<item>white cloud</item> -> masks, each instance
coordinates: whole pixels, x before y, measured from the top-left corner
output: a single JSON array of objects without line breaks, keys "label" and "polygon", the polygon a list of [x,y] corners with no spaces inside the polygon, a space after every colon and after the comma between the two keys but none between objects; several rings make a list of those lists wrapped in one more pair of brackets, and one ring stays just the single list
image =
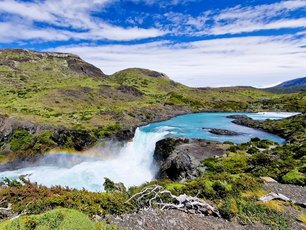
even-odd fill
[{"label": "white cloud", "polygon": [[220,34],[235,34],[245,32],[251,32],[263,30],[306,27],[306,19],[305,17],[294,19],[290,18],[286,18],[287,14],[293,11],[300,9],[306,10],[306,1],[298,0],[294,0],[292,1],[282,1],[277,3],[271,4],[267,4],[250,7],[237,7],[226,9],[222,11],[218,14],[213,17],[215,24],[210,28],[203,32],[204,33],[219,35]]},{"label": "white cloud", "polygon": [[305,28],[306,26],[306,18],[302,18],[298,19],[293,19],[281,20],[273,21],[269,23],[259,22],[243,21],[239,21],[232,24],[228,24],[220,26],[216,26],[212,28],[202,32],[198,33],[199,34],[212,34],[216,35],[229,34],[237,34],[245,32],[253,32],[263,30],[269,30],[287,28]]},{"label": "white cloud", "polygon": [[[306,75],[306,44],[305,37],[306,17],[301,14],[293,15],[297,10],[306,12],[306,0],[292,0],[246,7],[238,6],[221,10],[215,9],[203,12],[198,15],[190,15],[183,12],[169,12],[164,15],[151,15],[145,12],[134,18],[127,17],[132,23],[133,27],[123,27],[106,23],[103,19],[92,16],[97,12],[105,10],[105,5],[116,2],[118,0],[50,0],[29,2],[14,0],[0,0],[0,10],[2,22],[0,20],[0,42],[5,43],[16,42],[86,40],[95,42],[103,39],[125,41],[139,39],[160,37],[166,34],[189,36],[216,35],[231,35],[266,30],[275,30],[285,28],[300,28],[295,35],[266,37],[262,36],[229,38],[206,40],[176,44],[168,41],[128,45],[82,46],[59,47],[53,50],[76,53],[88,61],[100,67],[105,73],[111,73],[125,68],[134,67],[148,68],[167,73],[175,80],[191,86],[249,85],[259,86],[273,84],[287,79]],[[196,0],[172,0],[168,1],[138,0],[122,0],[150,4],[158,4],[162,7],[189,2]],[[140,21],[145,23],[146,17],[154,17],[152,28],[139,28]],[[37,22],[44,23],[43,26],[37,26]]]},{"label": "white cloud", "polygon": [[67,31],[63,31],[59,32],[59,31],[51,28],[45,29],[34,28],[28,25],[20,25],[16,24],[13,22],[9,22],[1,23],[0,21],[0,32],[1,36],[0,38],[0,42],[7,43],[9,43],[15,40],[29,40],[33,39],[47,41],[54,41],[59,40],[63,41],[68,40],[72,36],[71,32]]},{"label": "white cloud", "polygon": [[[124,41],[159,37],[171,32],[174,35],[200,36],[207,35],[239,34],[246,32],[252,32],[264,30],[272,30],[286,28],[306,28],[306,17],[294,18],[286,16],[296,10],[306,10],[306,0],[294,0],[282,1],[275,3],[244,7],[238,6],[221,10],[215,9],[203,12],[199,15],[195,16],[179,12],[169,12],[164,15],[155,15],[154,27],[150,28],[140,28],[138,23],[131,23],[139,26],[127,27],[126,28],[106,23],[103,19],[91,16],[96,12],[103,11],[107,4],[111,4],[119,0],[51,0],[27,2],[14,0],[0,0],[0,13],[6,13],[5,21],[2,22],[2,29],[6,34],[0,38],[0,42],[20,41],[24,40],[65,41],[72,39],[77,40],[103,40],[103,39]],[[151,0],[123,0],[149,4],[158,4],[162,7],[190,2],[196,2],[194,0],[177,1],[179,0],[163,1],[159,0],[155,1]],[[137,18],[128,18],[127,21],[143,21],[145,17],[153,17],[149,14],[142,14]],[[42,22],[46,24],[42,27],[36,26],[34,22]],[[13,31],[16,27],[20,29],[19,36],[17,32]],[[11,27],[4,30],[4,23],[6,27],[12,25]],[[56,35],[52,35],[53,31]]]},{"label": "white cloud", "polygon": [[74,53],[79,55],[87,61],[96,65],[109,74],[125,68],[134,67],[139,67],[152,69],[166,73],[173,79],[182,83],[193,86],[247,85],[258,86],[269,85],[278,82],[306,75],[306,49],[301,47],[306,44],[306,38],[296,40],[291,36],[275,36],[273,37],[247,37],[218,39],[178,44],[173,44],[167,41],[133,45],[80,46],[62,47],[54,49],[57,51]]},{"label": "white cloud", "polygon": [[[166,34],[165,32],[152,27],[148,29],[135,27],[125,28],[109,24],[100,19],[91,16],[92,12],[102,10],[104,5],[113,1],[110,0],[52,0],[29,2],[21,2],[14,0],[4,0],[0,2],[0,11],[10,15],[6,17],[6,21],[2,22],[2,31],[4,34],[0,39],[1,42],[9,42],[21,40],[45,40],[43,41],[59,40],[63,41],[71,39],[77,39],[98,40],[102,39],[117,40],[123,41],[156,37]],[[42,22],[47,24],[47,26],[41,27],[34,26],[34,22]],[[61,28],[56,30],[54,26]],[[17,27],[20,31],[14,31]]]},{"label": "white cloud", "polygon": [[285,28],[306,28],[306,17],[300,16],[296,18],[289,15],[298,10],[306,11],[306,0],[292,0],[288,1],[282,1],[271,4],[266,4],[244,7],[239,5],[234,7],[221,10],[214,9],[203,12],[197,16],[174,12],[170,12],[164,15],[170,23],[163,26],[175,34],[187,34],[195,36],[206,35],[240,34],[246,32],[254,32],[264,30],[275,30]]}]

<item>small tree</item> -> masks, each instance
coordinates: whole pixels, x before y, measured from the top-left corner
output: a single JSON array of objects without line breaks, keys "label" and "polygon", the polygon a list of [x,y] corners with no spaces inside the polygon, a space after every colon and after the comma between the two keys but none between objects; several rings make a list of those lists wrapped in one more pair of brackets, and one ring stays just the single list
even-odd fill
[{"label": "small tree", "polygon": [[106,192],[119,192],[123,193],[126,192],[126,189],[123,183],[119,182],[120,183],[116,183],[111,180],[110,179],[105,177],[104,179],[106,180],[104,181],[103,185]]}]

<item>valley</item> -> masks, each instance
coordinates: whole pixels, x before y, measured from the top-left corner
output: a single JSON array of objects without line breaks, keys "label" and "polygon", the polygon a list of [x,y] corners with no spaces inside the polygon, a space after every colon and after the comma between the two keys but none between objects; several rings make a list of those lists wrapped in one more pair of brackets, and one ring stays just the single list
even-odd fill
[{"label": "valley", "polygon": [[[303,229],[305,225],[305,207],[294,202],[275,200],[264,202],[258,200],[263,196],[282,188],[286,196],[294,195],[303,203],[304,198],[296,195],[305,191],[306,93],[300,90],[284,93],[244,86],[215,88],[192,88],[173,81],[165,74],[150,70],[134,68],[120,71],[111,75],[104,74],[101,70],[72,54],[48,53],[15,49],[0,50],[0,172],[0,220],[0,229],[17,229],[21,226],[25,229],[32,229],[32,225],[50,228],[50,222],[58,226],[65,222],[53,217],[59,215],[65,220],[81,218],[89,229],[121,229],[140,218],[158,228],[158,223],[150,218],[150,212],[158,219],[161,215],[180,216],[190,222],[189,218],[194,218],[194,226],[207,221],[209,226],[219,226],[222,230],[234,225],[236,229]],[[154,187],[167,191],[159,198],[171,205],[176,204],[172,197],[185,194],[211,204],[223,219],[219,220],[208,210],[199,215],[191,208],[187,208],[180,214],[166,208],[160,213],[161,203],[155,200]],[[132,199],[136,195],[154,189],[143,200]],[[264,179],[274,180],[276,184],[271,184]],[[170,222],[164,229],[173,228]],[[201,220],[203,213],[208,216]],[[179,223],[177,218],[173,223]],[[228,134],[235,131],[235,135]]]}]

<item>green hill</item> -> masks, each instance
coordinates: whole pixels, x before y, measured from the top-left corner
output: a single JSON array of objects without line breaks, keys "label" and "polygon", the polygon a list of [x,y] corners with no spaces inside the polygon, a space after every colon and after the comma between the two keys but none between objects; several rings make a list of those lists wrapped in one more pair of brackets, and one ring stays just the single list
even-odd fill
[{"label": "green hill", "polygon": [[[285,95],[272,93],[250,87],[206,88],[191,88],[170,80],[166,75],[158,72],[144,69],[126,69],[109,76],[104,74],[101,70],[72,54],[54,53],[46,53],[16,49],[5,49],[0,51],[0,157],[9,153],[28,150],[32,153],[36,148],[38,153],[54,147],[75,148],[79,150],[94,143],[97,139],[107,137],[125,130],[129,130],[129,132],[117,135],[124,139],[131,137],[134,127],[150,122],[165,119],[178,114],[202,111],[261,111],[266,110],[301,111],[305,109],[306,93],[289,94]],[[8,149],[7,143],[11,143]]]},{"label": "green hill", "polygon": [[[136,126],[184,113],[208,111],[306,111],[306,92],[287,94],[277,94],[250,87],[204,88],[191,88],[175,82],[164,74],[154,71],[134,68],[121,71],[109,76],[72,54],[46,53],[22,50],[0,50],[0,59],[0,170],[4,170],[27,158],[31,159],[53,148],[72,148],[81,150],[94,144],[97,140],[114,136],[124,139],[131,137]],[[0,195],[3,201],[1,206],[6,207],[12,206],[12,213],[0,216],[0,220],[9,219],[10,214],[28,214],[12,220],[0,221],[0,229],[116,229],[116,226],[106,224],[105,215],[110,214],[116,215],[131,212],[145,207],[129,199],[142,190],[156,184],[160,185],[177,195],[184,194],[201,198],[216,206],[223,218],[251,226],[264,225],[277,229],[286,229],[296,219],[304,219],[302,211],[288,202],[274,201],[267,203],[258,202],[258,198],[271,190],[265,188],[260,176],[269,176],[283,183],[305,185],[305,114],[277,121],[252,122],[252,127],[263,129],[285,137],[289,142],[284,145],[277,145],[269,141],[254,138],[251,142],[240,144],[227,143],[228,147],[226,156],[204,160],[200,165],[206,168],[205,173],[196,178],[182,182],[168,181],[153,181],[138,187],[133,187],[126,191],[111,190],[101,193],[95,193],[84,190],[77,190],[56,186],[51,188],[31,183],[20,177],[21,182],[14,180],[4,180],[0,186]],[[96,219],[104,218],[103,222],[92,222]],[[11,161],[7,165],[1,163]]]}]

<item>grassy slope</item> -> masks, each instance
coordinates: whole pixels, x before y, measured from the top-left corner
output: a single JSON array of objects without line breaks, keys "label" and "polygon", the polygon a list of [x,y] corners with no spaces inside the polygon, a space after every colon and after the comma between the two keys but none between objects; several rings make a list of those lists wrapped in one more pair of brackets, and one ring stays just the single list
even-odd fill
[{"label": "grassy slope", "polygon": [[102,222],[98,224],[91,221],[88,216],[76,210],[62,208],[58,208],[39,215],[34,215],[22,216],[14,220],[2,222],[0,222],[0,230],[9,229],[14,230],[23,229],[21,230],[42,229],[75,230],[84,230],[113,229],[117,228],[114,226],[108,225]]},{"label": "grassy slope", "polygon": [[[193,111],[206,110],[223,110],[264,109],[273,110],[277,109],[298,110],[305,109],[305,94],[277,95],[250,88],[193,89],[171,82],[164,77],[154,78],[141,70],[131,69],[119,72],[106,78],[91,77],[68,69],[65,59],[57,58],[53,60],[43,58],[39,60],[16,63],[17,71],[2,64],[0,95],[2,99],[0,105],[1,112],[32,121],[56,125],[65,125],[69,127],[78,127],[91,128],[98,124],[103,126],[134,119],[133,114],[140,108],[152,108],[158,107],[165,110],[177,105],[185,105]],[[204,176],[182,183],[166,181],[151,182],[144,187],[157,182],[176,194],[184,193],[202,198],[210,201],[218,207],[224,218],[235,219],[243,223],[252,223],[261,222],[277,229],[284,229],[288,228],[282,209],[287,205],[281,202],[265,204],[257,202],[256,198],[268,192],[261,190],[261,182],[258,177],[264,175],[268,175],[287,183],[305,184],[305,177],[301,178],[301,173],[305,174],[305,146],[293,143],[269,150],[269,144],[259,142],[232,146],[227,157],[207,160],[202,163],[208,168]],[[51,189],[41,186],[26,184],[24,186],[18,185],[11,185],[0,190],[1,197],[5,197],[5,206],[12,202],[14,211],[21,212],[26,209],[29,213],[36,214],[59,207],[74,208],[92,216],[96,214],[117,214],[131,211],[134,204],[128,204],[124,203],[130,196],[142,188],[131,188],[129,192],[99,193],[93,193],[84,191],[68,190],[56,187]],[[277,122],[266,124],[280,129],[293,130],[292,126],[304,125],[299,119],[296,124],[289,119],[288,122]],[[34,216],[16,220],[15,223],[25,224],[27,219],[32,223],[40,224],[43,216]],[[2,61],[12,59],[4,55],[16,55],[12,52],[0,55]],[[118,90],[121,84],[136,87],[126,90]],[[49,225],[53,220],[48,213],[47,220],[44,224]],[[255,146],[266,149],[259,153]],[[19,54],[13,59],[20,58],[23,54]],[[11,223],[0,223],[1,227]],[[89,221],[87,226],[93,225]]]},{"label": "grassy slope", "polygon": [[[224,218],[244,224],[254,224],[261,223],[267,225],[272,229],[290,229],[289,223],[294,219],[302,219],[304,210],[292,204],[280,201],[272,201],[267,203],[259,202],[258,198],[270,192],[262,188],[263,182],[259,177],[264,176],[272,177],[280,182],[305,186],[306,182],[305,170],[306,157],[305,146],[306,134],[300,130],[305,130],[305,114],[282,120],[268,121],[257,125],[263,128],[277,131],[284,136],[288,134],[297,138],[292,139],[290,144],[278,145],[270,141],[253,139],[252,142],[237,145],[233,144],[227,151],[227,156],[207,159],[201,163],[207,168],[202,175],[196,178],[182,182],[175,182],[167,180],[159,181],[154,181],[138,187],[133,187],[126,191],[118,186],[110,185],[106,192],[100,193],[95,193],[57,187],[50,188],[29,183],[25,180],[23,185],[16,181],[6,182],[4,187],[0,191],[0,197],[4,197],[4,207],[11,203],[14,211],[19,213],[25,210],[31,214],[38,214],[58,207],[71,208],[78,210],[92,217],[96,215],[117,214],[129,212],[147,206],[134,201],[126,202],[131,196],[147,187],[158,184],[169,190],[176,195],[187,194],[201,198],[216,206]],[[289,207],[292,211],[290,218],[285,214]]]},{"label": "grassy slope", "polygon": [[[144,108],[156,108],[165,109],[165,104],[171,107],[182,105],[193,111],[209,110],[252,110],[261,109],[263,101],[270,102],[269,107],[278,107],[276,102],[271,103],[271,99],[279,101],[282,96],[251,88],[194,89],[173,82],[162,76],[156,77],[148,76],[153,72],[136,69],[124,70],[107,77],[92,77],[80,71],[75,71],[68,66],[67,58],[59,57],[44,57],[40,53],[11,50],[1,50],[0,55],[0,113],[11,115],[24,120],[54,125],[62,125],[73,128],[83,128],[90,129],[99,126],[104,127],[111,126],[119,122],[122,127],[138,125],[140,121],[132,115],[136,110]],[[144,95],[135,95],[131,92],[118,89],[121,85],[126,85],[134,87]],[[297,95],[288,95],[292,97],[296,99]],[[305,98],[305,94],[298,96]]]}]

